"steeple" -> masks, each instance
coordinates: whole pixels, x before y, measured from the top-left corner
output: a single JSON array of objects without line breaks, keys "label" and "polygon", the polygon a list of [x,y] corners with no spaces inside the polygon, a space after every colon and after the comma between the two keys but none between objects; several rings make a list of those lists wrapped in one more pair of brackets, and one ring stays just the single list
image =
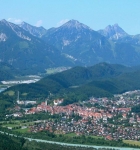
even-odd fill
[{"label": "steeple", "polygon": [[47,107],[48,103],[48,99],[45,100],[45,104]]},{"label": "steeple", "polygon": [[19,105],[20,100],[19,102],[19,92],[18,90],[17,97],[17,102]]}]

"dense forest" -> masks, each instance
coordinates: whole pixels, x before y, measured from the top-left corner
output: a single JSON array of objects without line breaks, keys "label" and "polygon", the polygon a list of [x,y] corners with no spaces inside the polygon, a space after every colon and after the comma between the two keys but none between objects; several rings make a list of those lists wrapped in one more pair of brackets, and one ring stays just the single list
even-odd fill
[{"label": "dense forest", "polygon": [[12,66],[6,63],[2,62],[0,62],[0,81],[5,80],[13,79],[16,77],[14,76],[22,75],[22,72],[17,69],[16,69]]},{"label": "dense forest", "polygon": [[[43,100],[48,97],[51,99],[58,98],[64,98],[63,106],[64,105],[80,101],[87,100],[92,96],[97,97],[111,97],[114,95],[112,94],[122,93],[131,90],[140,89],[140,84],[139,80],[140,74],[140,67],[126,67],[121,65],[109,64],[105,63],[101,63],[91,67],[75,67],[69,70],[59,73],[47,76],[39,81],[35,83],[18,85],[9,88],[0,95],[0,100],[2,104],[5,99],[4,103],[8,103],[16,100],[17,95],[17,91],[20,91],[20,97],[23,99],[43,99]],[[14,94],[9,96],[9,92],[9,91],[13,91]],[[4,107],[7,106],[6,104]]]},{"label": "dense forest", "polygon": [[0,150],[28,150],[25,148],[23,148],[24,142],[25,144],[25,139],[23,138],[17,138],[10,136],[9,136],[5,134],[1,134],[0,132]]}]

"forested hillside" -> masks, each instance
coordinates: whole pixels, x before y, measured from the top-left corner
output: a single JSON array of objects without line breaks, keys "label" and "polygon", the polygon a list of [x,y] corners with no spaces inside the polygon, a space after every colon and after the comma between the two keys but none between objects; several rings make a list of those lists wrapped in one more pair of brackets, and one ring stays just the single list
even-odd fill
[{"label": "forested hillside", "polygon": [[0,66],[0,81],[5,80],[7,80],[15,78],[15,76],[23,74],[21,73],[23,72],[16,69],[12,66],[6,63],[2,63],[1,61]]},{"label": "forested hillside", "polygon": [[[100,63],[100,64],[90,67],[76,67],[66,71],[52,75],[47,76],[39,81],[35,83],[29,84],[23,84],[15,86],[9,88],[0,95],[1,103],[4,96],[8,103],[16,100],[17,95],[17,91],[20,91],[20,98],[25,99],[36,99],[34,98],[40,99],[44,99],[48,97],[48,95],[50,99],[59,98],[64,98],[64,105],[75,102],[79,101],[88,100],[90,96],[99,97],[111,97],[114,95],[112,94],[122,93],[131,90],[140,89],[140,84],[139,79],[140,75],[140,71],[139,67],[127,67],[119,65],[113,65],[105,63]],[[15,94],[11,95],[9,95],[9,91],[11,91]],[[11,100],[8,100],[8,96],[9,98]],[[6,101],[3,102],[6,103]]]},{"label": "forested hillside", "polygon": [[[95,148],[74,146],[59,145],[57,144],[45,143],[33,141],[29,141],[23,138],[19,137],[15,137],[4,134],[1,134],[0,132],[0,150],[72,150],[70,149],[77,150],[98,150]],[[123,147],[123,144],[127,146],[127,144],[121,143]],[[104,150],[104,148],[100,148],[100,150]],[[109,149],[105,149],[107,150],[111,150],[111,148],[107,148]],[[95,140],[100,142],[102,141],[100,140]],[[107,144],[107,141],[106,142]],[[112,143],[113,145],[113,142]]]}]

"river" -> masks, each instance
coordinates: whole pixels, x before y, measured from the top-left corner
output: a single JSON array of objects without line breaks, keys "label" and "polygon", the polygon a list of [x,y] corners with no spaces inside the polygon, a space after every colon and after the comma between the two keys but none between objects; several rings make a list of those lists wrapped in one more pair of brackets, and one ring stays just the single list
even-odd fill
[{"label": "river", "polygon": [[[46,140],[36,139],[26,137],[22,137],[29,140],[30,141],[34,141],[46,143],[55,144],[68,146],[81,147],[85,147],[96,148],[100,149],[98,148],[108,148],[118,150],[140,150],[139,148],[128,148],[122,147],[124,148],[118,147],[114,147],[104,146],[100,146],[88,145],[74,144],[60,142],[50,141]],[[8,135],[17,137],[16,136],[18,135],[10,134],[6,133]],[[5,133],[2,131],[0,131],[0,133]]]},{"label": "river", "polygon": [[108,148],[118,150],[140,150],[140,149],[136,148],[124,148],[116,147],[102,146],[86,145],[76,144],[72,144],[60,142],[48,141],[48,140],[34,139],[25,137],[25,139],[29,139],[27,140],[31,141],[35,140],[34,141],[47,143],[56,144],[69,146],[82,147],[98,148]]}]

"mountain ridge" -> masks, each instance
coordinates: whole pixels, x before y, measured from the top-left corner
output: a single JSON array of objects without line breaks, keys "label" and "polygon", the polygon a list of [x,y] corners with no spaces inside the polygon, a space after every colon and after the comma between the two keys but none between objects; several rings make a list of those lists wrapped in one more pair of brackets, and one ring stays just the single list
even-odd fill
[{"label": "mountain ridge", "polygon": [[[5,20],[1,20],[0,23],[0,44],[1,48],[0,53],[0,61],[8,63],[14,67],[23,69],[29,71],[31,67],[33,71],[37,73],[43,71],[47,68],[63,66],[75,66],[79,65],[84,66],[91,66],[98,63],[102,62],[113,63],[121,64],[129,66],[139,65],[140,53],[140,35],[130,36],[122,29],[116,24],[108,27],[111,31],[110,36],[115,34],[116,37],[116,32],[111,30],[115,29],[122,32],[122,37],[112,40],[91,29],[91,28],[76,20],[70,20],[66,23],[61,26],[56,28],[52,28],[47,30],[41,27],[36,27],[24,22],[20,28],[21,25],[16,25]],[[41,33],[41,29],[43,29]]]},{"label": "mountain ridge", "polygon": [[[28,74],[32,73],[35,74],[39,72],[45,72],[45,69],[52,67],[67,65],[69,66],[73,64],[63,56],[61,54],[56,48],[50,45],[39,38],[35,37],[25,30],[14,24],[6,21],[7,20],[2,20],[4,21],[0,21],[0,35],[3,35],[1,39],[0,46],[1,47],[0,52],[0,61],[8,63],[18,69],[22,70]],[[6,36],[6,39],[2,38]]]},{"label": "mountain ridge", "polygon": [[99,33],[104,36],[108,38],[108,39],[115,40],[119,40],[117,39],[122,38],[129,35],[117,24],[113,24],[115,25],[110,26],[112,25],[108,25],[104,30],[98,30]]},{"label": "mountain ridge", "polygon": [[[113,35],[115,34],[116,36],[116,32],[115,33],[114,28],[117,28],[116,31],[121,31],[125,36],[124,35],[120,38],[116,40],[110,40],[106,37],[88,27],[83,25],[82,23],[71,20],[57,28],[54,28],[50,30],[47,30],[47,33],[43,36],[42,37],[43,40],[55,46],[61,53],[67,57],[73,58],[74,60],[78,60],[82,64],[85,66],[89,66],[98,63],[102,62],[115,63],[131,66],[131,65],[135,65],[140,64],[139,60],[140,56],[140,51],[136,49],[140,48],[133,42],[128,43],[124,40],[130,35],[126,36],[127,34],[126,32],[117,25],[113,26]],[[70,27],[74,21],[74,24],[71,29]],[[76,29],[77,25],[78,23],[78,30]],[[129,40],[132,41],[132,39]]]},{"label": "mountain ridge", "polygon": [[20,27],[27,31],[34,36],[39,37],[41,37],[48,31],[43,27],[42,26],[40,27],[33,26],[25,22],[21,22],[23,23],[19,24],[19,28]]}]

